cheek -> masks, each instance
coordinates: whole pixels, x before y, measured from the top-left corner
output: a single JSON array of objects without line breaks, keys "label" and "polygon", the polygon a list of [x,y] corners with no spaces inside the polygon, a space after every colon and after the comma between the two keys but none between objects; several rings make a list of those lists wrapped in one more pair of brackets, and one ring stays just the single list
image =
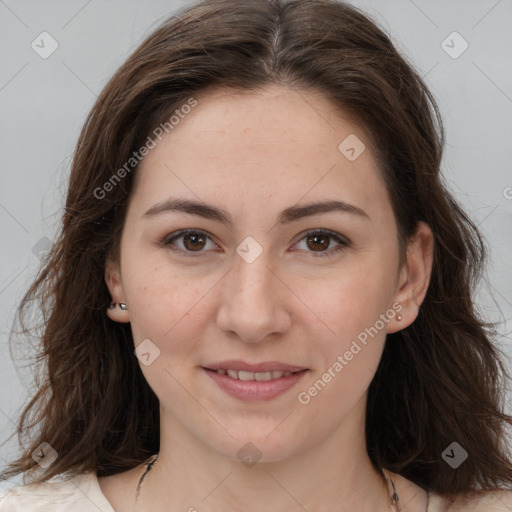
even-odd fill
[{"label": "cheek", "polygon": [[212,275],[195,276],[185,270],[181,271],[167,262],[146,260],[144,265],[136,265],[136,258],[126,262],[125,273],[129,278],[123,283],[130,311],[130,319],[135,345],[148,338],[154,342],[162,351],[172,351],[176,359],[180,359],[198,337],[197,333],[204,329],[210,313],[206,310],[208,302],[207,298],[208,292],[216,284]]},{"label": "cheek", "polygon": [[386,323],[379,318],[385,311],[368,290],[363,295],[359,289],[353,298],[348,294],[333,292],[330,298],[326,297],[320,307],[322,323],[316,320],[319,330],[317,350],[312,374],[302,384],[297,398],[302,407],[306,407],[308,414],[318,418],[326,416],[326,410],[330,411],[328,424],[336,424],[349,414],[355,407],[367,390],[374,376],[380,361],[385,342]]},{"label": "cheek", "polygon": [[126,283],[125,287],[130,313],[130,321],[135,347],[147,340],[151,341],[150,349],[151,359],[147,366],[141,358],[140,367],[148,383],[163,404],[171,404],[177,411],[190,409],[190,397],[179,384],[187,381],[190,364],[195,364],[194,355],[198,349],[198,344],[210,313],[206,311],[205,294],[211,286],[201,287],[185,273],[180,277],[165,264],[151,264],[131,274],[132,278]]},{"label": "cheek", "polygon": [[374,264],[347,267],[347,271],[342,271],[315,286],[305,283],[301,292],[306,304],[311,304],[310,308],[313,314],[311,321],[324,331],[323,339],[328,352],[349,350],[351,341],[359,336],[360,340],[364,342],[364,333],[373,327],[377,324],[377,330],[384,335],[386,330],[380,319],[390,306],[394,291],[392,274]]},{"label": "cheek", "polygon": [[347,271],[340,271],[335,279],[326,280],[323,286],[303,286],[304,302],[312,305],[311,309],[313,313],[306,322],[316,326],[315,332],[310,331],[310,336],[318,341],[316,345],[319,356],[310,379],[301,386],[303,400],[299,403],[309,402],[319,412],[329,403],[339,403],[338,415],[343,415],[359,400],[368,387],[378,367],[385,341],[387,324],[394,316],[394,310],[389,306],[393,291],[393,275],[388,269],[372,260],[372,255],[366,255],[364,265],[347,265]]}]

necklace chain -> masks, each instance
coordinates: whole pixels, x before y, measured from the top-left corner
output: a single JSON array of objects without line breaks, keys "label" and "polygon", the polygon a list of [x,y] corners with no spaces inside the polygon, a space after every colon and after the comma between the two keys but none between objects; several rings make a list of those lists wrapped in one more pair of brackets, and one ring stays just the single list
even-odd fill
[{"label": "necklace chain", "polygon": [[[158,453],[152,456],[145,462],[146,468],[138,483],[136,491],[135,502],[135,509],[136,511],[138,500],[139,500],[143,482],[146,476],[154,465],[158,458]],[[388,476],[385,477],[390,483],[392,488],[391,501],[391,505],[393,512],[400,512],[399,503],[399,497],[394,484],[393,480]]]}]

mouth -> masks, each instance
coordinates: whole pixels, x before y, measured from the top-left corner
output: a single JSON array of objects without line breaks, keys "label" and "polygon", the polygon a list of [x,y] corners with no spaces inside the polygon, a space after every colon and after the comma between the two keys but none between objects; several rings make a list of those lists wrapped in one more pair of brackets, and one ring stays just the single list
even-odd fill
[{"label": "mouth", "polygon": [[222,391],[235,398],[246,401],[268,400],[276,397],[295,386],[310,369],[276,362],[259,363],[250,365],[241,361],[227,361],[220,363],[201,367],[205,372],[218,386]]},{"label": "mouth", "polygon": [[220,375],[225,375],[235,380],[248,381],[269,381],[279,379],[283,377],[287,377],[293,374],[301,372],[307,370],[302,370],[294,372],[288,371],[280,371],[254,372],[239,370],[233,370],[221,369],[215,370],[208,368],[203,368],[208,371],[215,372]]}]

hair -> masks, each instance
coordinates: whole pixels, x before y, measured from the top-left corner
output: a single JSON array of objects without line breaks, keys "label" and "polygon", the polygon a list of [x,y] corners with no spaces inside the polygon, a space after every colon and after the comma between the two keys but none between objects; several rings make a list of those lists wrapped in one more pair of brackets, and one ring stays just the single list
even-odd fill
[{"label": "hair", "polygon": [[[23,409],[16,431],[23,450],[19,458],[9,464],[2,477],[32,473],[37,464],[30,454],[45,441],[59,454],[54,463],[33,481],[42,482],[59,473],[94,471],[101,477],[129,470],[159,451],[159,401],[140,371],[129,324],[114,323],[104,314],[110,299],[104,276],[106,258],[119,258],[119,242],[136,167],[98,197],[100,191],[153,132],[194,95],[222,87],[251,92],[271,84],[323,94],[336,109],[354,118],[365,131],[386,184],[397,223],[401,260],[420,220],[433,229],[435,242],[431,282],[414,324],[388,336],[378,368],[368,390],[366,417],[367,451],[374,465],[400,474],[427,490],[446,495],[507,485],[512,481],[512,465],[508,452],[507,428],[512,424],[512,418],[503,412],[507,374],[494,325],[483,321],[472,298],[488,252],[485,240],[446,187],[440,172],[445,133],[437,104],[419,74],[368,15],[348,4],[332,0],[206,0],[197,2],[169,18],[153,31],[109,80],[86,119],[76,147],[59,235],[17,311],[24,335],[39,330],[37,363],[43,369],[36,392]],[[468,452],[468,459],[455,471],[442,459],[443,452],[454,440]],[[42,316],[39,325],[27,325],[26,316],[36,304]]]}]

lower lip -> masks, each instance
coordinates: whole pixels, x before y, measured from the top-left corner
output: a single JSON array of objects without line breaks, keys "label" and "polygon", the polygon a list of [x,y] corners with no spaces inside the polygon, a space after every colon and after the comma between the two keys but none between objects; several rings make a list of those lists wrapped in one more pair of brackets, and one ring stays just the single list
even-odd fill
[{"label": "lower lip", "polygon": [[223,391],[236,398],[249,401],[269,400],[280,395],[294,386],[304,375],[309,370],[304,370],[292,374],[268,381],[245,381],[232,378],[226,375],[221,375],[215,371],[202,368],[216,383]]}]

